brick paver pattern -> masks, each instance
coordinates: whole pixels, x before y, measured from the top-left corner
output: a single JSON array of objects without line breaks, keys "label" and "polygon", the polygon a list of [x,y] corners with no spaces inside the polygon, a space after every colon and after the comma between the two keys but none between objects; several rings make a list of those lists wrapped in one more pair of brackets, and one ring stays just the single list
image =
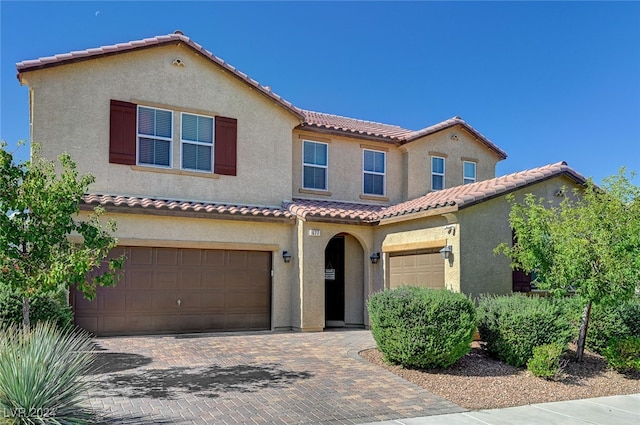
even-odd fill
[{"label": "brick paver pattern", "polygon": [[98,388],[91,392],[90,405],[114,423],[273,424],[353,424],[393,419],[460,412],[464,409],[362,359],[357,352],[375,346],[370,332],[365,330],[347,330],[318,333],[242,333],[102,338],[96,339],[96,348],[98,372],[88,378],[97,382]]}]

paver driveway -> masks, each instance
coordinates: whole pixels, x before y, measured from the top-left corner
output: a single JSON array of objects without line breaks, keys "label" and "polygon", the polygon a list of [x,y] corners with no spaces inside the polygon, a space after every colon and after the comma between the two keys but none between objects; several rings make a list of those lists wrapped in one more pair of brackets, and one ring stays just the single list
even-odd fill
[{"label": "paver driveway", "polygon": [[465,411],[460,407],[428,392],[360,358],[358,351],[375,346],[369,330],[346,330],[317,333],[271,333],[215,334],[97,338],[97,362],[102,371],[90,377],[98,382],[99,390],[93,393],[90,402],[91,406],[111,418],[114,423],[283,424],[352,424],[406,417],[424,416]]}]

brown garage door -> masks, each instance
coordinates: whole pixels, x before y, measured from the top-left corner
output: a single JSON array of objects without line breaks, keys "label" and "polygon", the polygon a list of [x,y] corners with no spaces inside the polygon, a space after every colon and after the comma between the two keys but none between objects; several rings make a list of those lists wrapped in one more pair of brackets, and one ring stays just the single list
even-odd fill
[{"label": "brown garage door", "polygon": [[396,253],[390,255],[390,289],[402,286],[422,286],[432,288],[444,288],[444,262],[438,250],[416,252]]},{"label": "brown garage door", "polygon": [[124,278],[114,287],[99,287],[94,301],[89,302],[77,291],[72,292],[71,301],[74,308],[76,324],[98,335],[118,335],[243,330],[261,330],[270,328],[271,294],[271,252],[135,247],[123,248],[127,257],[124,269]]}]

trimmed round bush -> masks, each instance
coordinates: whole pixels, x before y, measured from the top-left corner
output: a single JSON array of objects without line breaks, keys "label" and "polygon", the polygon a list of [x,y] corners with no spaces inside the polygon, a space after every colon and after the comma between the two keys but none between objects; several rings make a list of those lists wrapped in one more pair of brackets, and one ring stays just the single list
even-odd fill
[{"label": "trimmed round bush", "polygon": [[536,347],[533,350],[533,356],[527,362],[527,369],[535,376],[547,379],[551,379],[559,376],[563,368],[562,356],[566,349],[566,345],[554,343],[552,344],[547,344]]},{"label": "trimmed round bush", "polygon": [[[60,290],[35,294],[31,296],[29,305],[30,309],[29,319],[32,324],[48,321],[54,323],[58,326],[63,328],[73,324],[73,312],[67,301],[66,291],[60,287]],[[23,314],[23,292],[9,287],[0,283],[0,323],[7,325],[16,324],[22,324]]]},{"label": "trimmed round bush", "polygon": [[472,301],[464,295],[448,291],[417,287],[402,287],[373,294],[367,304],[370,318],[372,334],[385,360],[390,363],[399,364],[405,367],[427,369],[440,367],[445,368],[451,365],[470,351],[470,346],[476,326],[475,321],[475,307]]},{"label": "trimmed round bush", "polygon": [[490,355],[508,364],[518,367],[524,366],[533,355],[533,351],[535,347],[547,344],[554,344],[566,345],[571,339],[573,333],[569,322],[564,311],[559,303],[546,298],[536,297],[529,297],[522,295],[510,295],[508,296],[489,296],[481,297],[478,308],[478,327],[481,339],[485,342],[485,348]]},{"label": "trimmed round bush", "polygon": [[630,301],[610,306],[597,305],[593,305],[591,315],[587,337],[586,345],[592,351],[602,354],[604,350],[608,347],[610,341],[616,338],[635,337],[640,338],[640,299],[636,298]]}]

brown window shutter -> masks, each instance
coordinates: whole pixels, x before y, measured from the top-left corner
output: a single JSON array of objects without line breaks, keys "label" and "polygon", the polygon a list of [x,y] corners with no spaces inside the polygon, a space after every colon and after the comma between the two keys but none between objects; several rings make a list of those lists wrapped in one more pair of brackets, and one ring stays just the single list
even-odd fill
[{"label": "brown window shutter", "polygon": [[137,105],[132,103],[115,100],[111,100],[110,111],[110,134],[109,157],[109,162],[119,164],[132,165],[136,165],[136,117]]},{"label": "brown window shutter", "polygon": [[237,171],[236,167],[237,151],[237,120],[233,118],[229,118],[217,116],[215,119],[215,130],[214,173],[218,174],[235,176]]}]

